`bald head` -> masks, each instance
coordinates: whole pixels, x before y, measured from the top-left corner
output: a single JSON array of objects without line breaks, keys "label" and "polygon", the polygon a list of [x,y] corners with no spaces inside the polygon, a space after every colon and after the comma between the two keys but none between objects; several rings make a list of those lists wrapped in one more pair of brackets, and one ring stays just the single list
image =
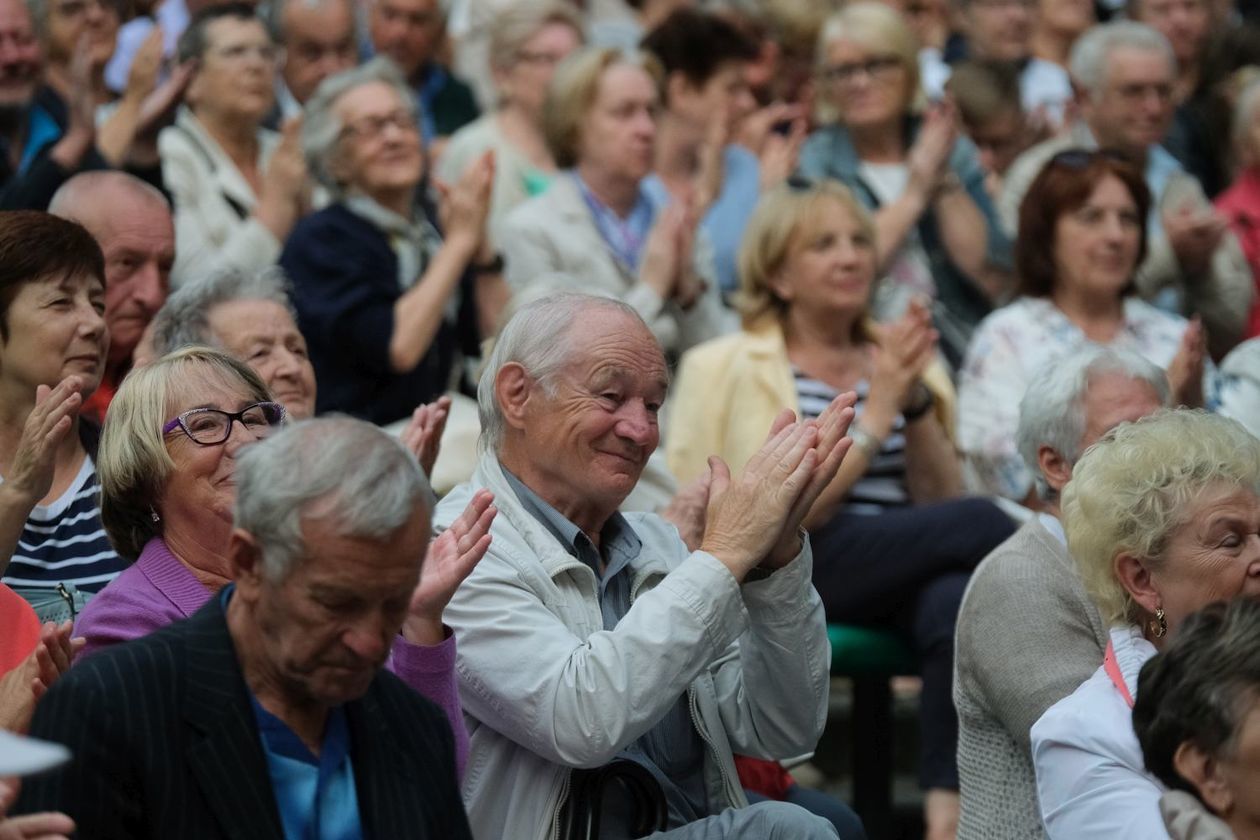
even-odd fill
[{"label": "bald head", "polygon": [[151,319],[164,302],[169,290],[169,276],[175,255],[174,227],[168,201],[160,191],[133,176],[118,171],[93,171],[74,176],[57,191],[49,205],[49,212],[81,223],[98,242],[105,256],[106,278],[105,318],[111,335],[110,366],[116,371],[125,368]]}]

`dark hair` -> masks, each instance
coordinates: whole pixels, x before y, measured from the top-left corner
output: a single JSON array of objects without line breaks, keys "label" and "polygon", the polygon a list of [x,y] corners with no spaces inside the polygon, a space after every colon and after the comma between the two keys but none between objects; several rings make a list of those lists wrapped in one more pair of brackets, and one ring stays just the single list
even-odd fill
[{"label": "dark hair", "polygon": [[104,259],[98,243],[81,224],[40,211],[0,211],[0,341],[9,339],[7,317],[10,305],[24,285],[53,277],[91,275],[105,283]]},{"label": "dark hair", "polygon": [[[1146,221],[1151,205],[1151,195],[1140,169],[1117,152],[1071,149],[1057,154],[1043,166],[1022,200],[1019,211],[1018,234],[1015,245],[1015,259],[1020,295],[1043,297],[1051,294],[1058,278],[1055,256],[1055,229],[1060,218],[1084,205],[1098,184],[1109,174],[1122,180],[1135,203],[1140,226],[1137,265],[1145,258],[1147,247]],[[1132,283],[1123,293],[1132,292]]]},{"label": "dark hair", "polygon": [[1248,711],[1260,696],[1260,602],[1240,595],[1228,603],[1213,603],[1188,618],[1165,650],[1143,664],[1139,677],[1139,689],[1131,717],[1148,770],[1170,788],[1198,793],[1175,769],[1174,758],[1180,745],[1190,742],[1212,757],[1228,753]]},{"label": "dark hair", "polygon": [[221,19],[252,20],[260,22],[269,39],[275,41],[271,31],[252,5],[242,2],[231,2],[219,5],[212,5],[199,11],[194,15],[178,41],[177,53],[179,62],[202,58],[209,45],[206,33],[209,24]]},{"label": "dark hair", "polygon": [[704,85],[727,63],[751,61],[759,55],[758,45],[731,22],[714,14],[684,8],[675,11],[642,39],[640,46],[659,60],[664,68],[666,79],[675,72],[681,73],[688,82],[697,87]]}]

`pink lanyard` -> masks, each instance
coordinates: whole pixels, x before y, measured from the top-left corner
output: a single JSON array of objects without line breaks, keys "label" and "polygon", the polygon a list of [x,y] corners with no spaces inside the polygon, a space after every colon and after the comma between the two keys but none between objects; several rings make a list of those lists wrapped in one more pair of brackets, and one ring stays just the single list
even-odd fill
[{"label": "pink lanyard", "polygon": [[1134,700],[1125,682],[1115,655],[1113,644],[1109,641],[1106,648],[1103,665],[1105,671],[1130,708],[1134,707]]}]

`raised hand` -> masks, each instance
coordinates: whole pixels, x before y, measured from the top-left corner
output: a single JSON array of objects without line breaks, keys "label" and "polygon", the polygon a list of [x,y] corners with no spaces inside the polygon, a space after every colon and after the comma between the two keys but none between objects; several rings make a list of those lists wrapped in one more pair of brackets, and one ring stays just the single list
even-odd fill
[{"label": "raised hand", "polygon": [[46,385],[37,386],[35,406],[27,417],[10,471],[0,489],[0,493],[15,493],[20,503],[33,507],[50,492],[55,471],[57,451],[72,428],[74,419],[82,404],[82,382],[77,376],[70,376],[51,389]]},{"label": "raised hand", "polygon": [[440,442],[449,414],[451,403],[450,397],[442,396],[432,403],[423,404],[415,409],[411,418],[399,437],[401,441],[415,456],[424,470],[427,477],[432,478],[432,471],[440,450]]},{"label": "raised hand", "polygon": [[421,570],[420,578],[412,597],[402,631],[405,638],[413,644],[435,645],[443,640],[442,614],[454,593],[485,555],[491,543],[490,529],[497,511],[493,506],[493,494],[482,489],[473,498],[458,518],[431,543]]},{"label": "raised hand", "polygon": [[678,491],[667,506],[660,512],[660,516],[675,526],[688,549],[694,551],[699,547],[703,539],[712,477],[711,471],[707,469],[704,473]]},{"label": "raised hand", "polygon": [[947,103],[937,103],[932,106],[925,115],[920,131],[909,151],[907,162],[909,187],[920,191],[927,199],[934,196],[948,168],[948,161],[957,136],[957,128],[952,106]]},{"label": "raised hand", "polygon": [[800,150],[807,136],[809,123],[802,117],[792,121],[787,135],[772,133],[767,137],[759,156],[761,189],[765,191],[777,185],[788,178],[797,168]]},{"label": "raised hand", "polygon": [[67,621],[59,625],[49,622],[41,628],[40,640],[35,649],[15,668],[0,678],[0,728],[23,733],[29,725],[37,702],[71,665],[75,656],[85,643],[83,638],[72,638],[73,622]]},{"label": "raised hand", "polygon": [[1175,404],[1191,407],[1202,407],[1204,400],[1202,385],[1204,369],[1207,356],[1207,339],[1206,332],[1199,317],[1195,316],[1190,322],[1182,336],[1178,351],[1169,366],[1167,373]]},{"label": "raised hand", "polygon": [[489,214],[496,168],[494,151],[488,150],[470,164],[453,186],[435,181],[441,198],[439,215],[447,241],[462,241],[469,246],[471,256],[486,242],[486,225]]}]

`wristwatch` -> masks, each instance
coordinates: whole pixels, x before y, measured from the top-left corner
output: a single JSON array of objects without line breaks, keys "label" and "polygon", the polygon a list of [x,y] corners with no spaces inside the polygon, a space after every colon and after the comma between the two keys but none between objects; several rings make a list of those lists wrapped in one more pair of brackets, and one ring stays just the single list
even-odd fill
[{"label": "wristwatch", "polygon": [[848,430],[848,435],[853,441],[854,446],[864,455],[868,462],[872,462],[882,447],[882,441],[857,423],[853,423]]},{"label": "wristwatch", "polygon": [[920,380],[915,386],[907,405],[901,411],[904,420],[908,423],[916,421],[928,413],[934,407],[935,396],[931,389]]}]

